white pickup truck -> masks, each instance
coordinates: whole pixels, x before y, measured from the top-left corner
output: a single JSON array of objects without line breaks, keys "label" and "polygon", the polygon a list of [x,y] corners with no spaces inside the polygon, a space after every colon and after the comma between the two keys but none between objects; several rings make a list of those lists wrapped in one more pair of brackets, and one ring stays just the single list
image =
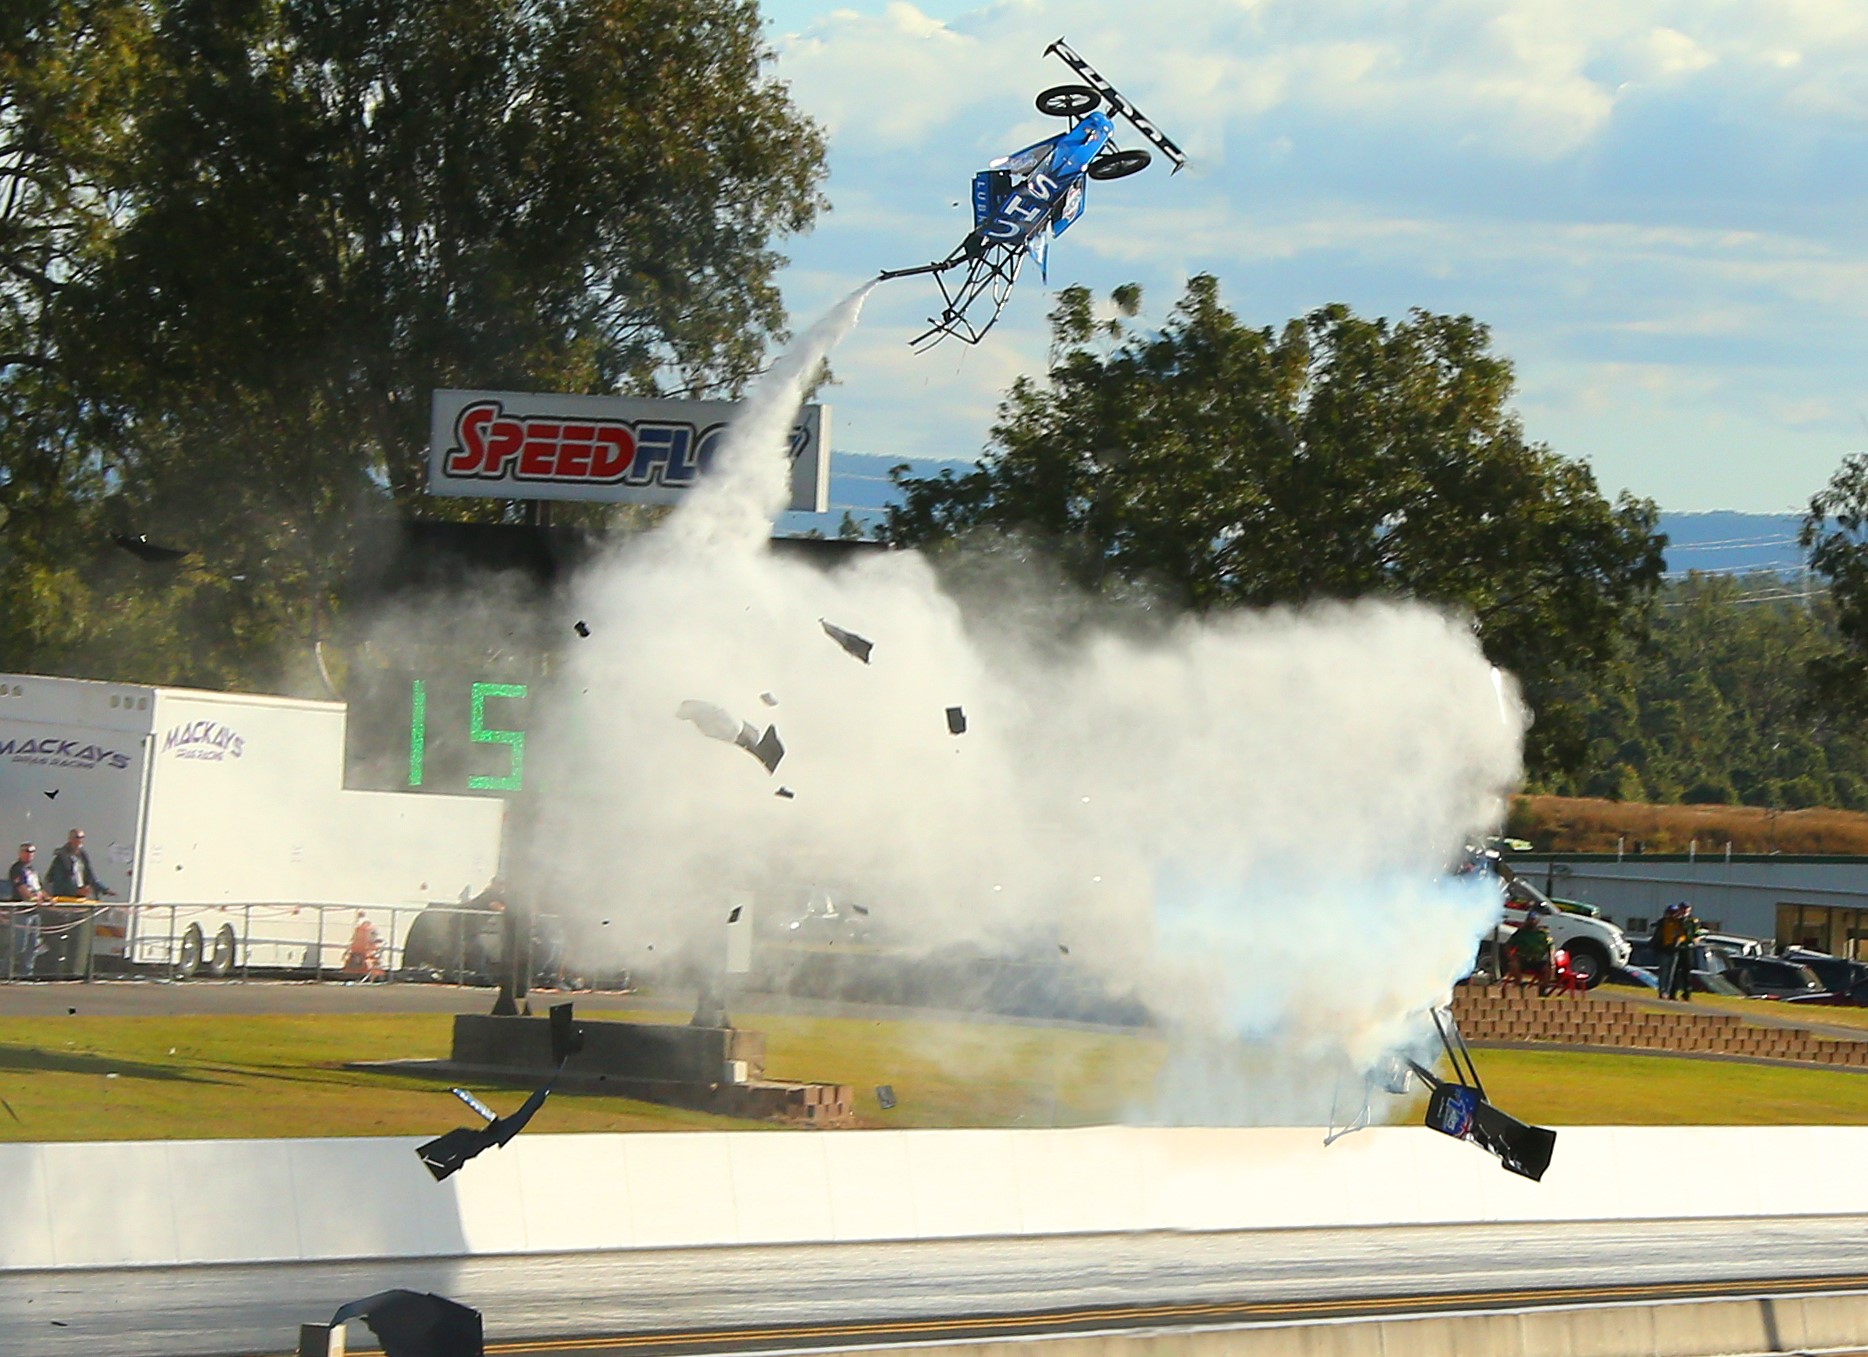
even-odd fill
[{"label": "white pickup truck", "polygon": [[1607,920],[1565,910],[1504,863],[1494,859],[1486,864],[1497,874],[1505,896],[1504,916],[1492,939],[1501,945],[1526,919],[1529,908],[1540,904],[1546,911],[1544,922],[1555,946],[1568,952],[1572,971],[1591,989],[1600,984],[1613,969],[1627,965],[1632,947],[1622,930]]}]

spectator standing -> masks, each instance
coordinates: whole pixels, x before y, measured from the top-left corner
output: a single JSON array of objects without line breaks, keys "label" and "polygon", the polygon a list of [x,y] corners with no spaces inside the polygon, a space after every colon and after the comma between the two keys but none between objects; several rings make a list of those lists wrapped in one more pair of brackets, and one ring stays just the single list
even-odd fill
[{"label": "spectator standing", "polygon": [[82,829],[74,828],[69,831],[66,843],[55,851],[47,876],[47,887],[55,897],[75,899],[92,899],[115,894],[99,880],[84,846],[86,835]]},{"label": "spectator standing", "polygon": [[[115,894],[98,877],[84,846],[86,835],[82,829],[74,828],[69,831],[66,843],[55,851],[46,876],[46,888],[54,898],[92,900]],[[53,939],[47,948],[48,963],[57,975],[74,976],[82,971],[80,933],[90,912],[88,908],[71,909],[48,906],[43,912],[43,923]]]},{"label": "spectator standing", "polygon": [[1690,906],[1683,901],[1668,907],[1654,930],[1651,940],[1660,960],[1659,975],[1659,993],[1662,998],[1671,999],[1678,996],[1690,1002],[1692,990],[1691,949],[1697,930],[1690,916]]},{"label": "spectator standing", "polygon": [[40,921],[38,907],[47,897],[43,882],[34,861],[35,845],[28,842],[20,844],[16,861],[9,869],[9,897],[14,902],[11,909],[8,978],[31,978],[40,945]]}]

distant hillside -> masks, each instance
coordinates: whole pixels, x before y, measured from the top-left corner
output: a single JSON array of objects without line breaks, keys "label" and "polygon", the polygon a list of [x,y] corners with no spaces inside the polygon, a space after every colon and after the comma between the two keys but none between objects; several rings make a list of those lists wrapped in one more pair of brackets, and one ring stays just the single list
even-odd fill
[{"label": "distant hillside", "polygon": [[[1753,513],[1724,510],[1688,513],[1662,512],[1658,529],[1669,537],[1665,568],[1671,576],[1696,571],[1705,573],[1796,572],[1804,563],[1795,541],[1802,516],[1794,513]],[[782,535],[794,535],[814,529],[833,536],[846,513],[870,530],[881,521],[887,506],[900,498],[888,477],[889,468],[906,462],[913,477],[933,477],[948,468],[962,475],[976,464],[968,459],[919,459],[841,450],[833,452],[829,513],[822,515],[786,514],[778,529]]]},{"label": "distant hillside", "polygon": [[1713,511],[1696,513],[1661,513],[1658,529],[1667,536],[1666,567],[1669,574],[1683,575],[1692,570],[1704,573],[1745,573],[1757,571],[1796,572],[1804,566],[1804,558],[1796,543],[1801,514],[1772,514]]},{"label": "distant hillside", "polygon": [[1507,826],[1508,836],[1530,841],[1539,852],[1640,853],[1679,853],[1724,854],[1728,842],[1737,854],[1787,854],[1868,855],[1868,814],[1826,809],[1775,811],[1757,807],[1706,805],[1660,805],[1581,798],[1522,796],[1514,798]]}]

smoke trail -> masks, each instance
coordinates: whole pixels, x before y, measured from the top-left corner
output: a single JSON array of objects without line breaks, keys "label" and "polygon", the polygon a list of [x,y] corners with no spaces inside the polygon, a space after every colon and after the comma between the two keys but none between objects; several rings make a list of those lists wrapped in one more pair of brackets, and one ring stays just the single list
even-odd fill
[{"label": "smoke trail", "polygon": [[[1438,1000],[1472,955],[1497,903],[1440,882],[1442,867],[1469,834],[1495,824],[1517,773],[1524,712],[1510,686],[1500,687],[1464,622],[1422,607],[1382,602],[1194,618],[1140,632],[1106,619],[1007,552],[982,566],[964,602],[916,552],[872,552],[829,574],[764,550],[783,493],[783,439],[804,381],[857,317],[865,287],[813,328],[757,391],[709,480],[658,532],[580,579],[575,606],[593,631],[570,655],[571,711],[547,733],[554,841],[531,867],[560,900],[600,893],[621,961],[682,950],[715,967],[724,902],[750,893],[768,915],[797,911],[816,886],[864,903],[891,946],[927,955],[965,943],[992,955],[1045,959],[1140,994],[1160,1017],[1176,1051],[1148,1118],[1230,1122],[1321,1119],[1334,1075],[1419,1039],[1419,1009]],[[779,726],[787,752],[778,775],[674,716],[685,701]],[[822,632],[821,617],[876,641],[872,664],[859,664]],[[968,716],[965,735],[950,733],[944,712],[959,704]]]},{"label": "smoke trail", "polygon": [[863,304],[876,285],[872,280],[850,293],[784,353],[747,396],[709,470],[664,526],[663,546],[673,552],[732,551],[743,555],[763,549],[770,539],[774,517],[787,506],[789,461],[772,453],[784,447],[806,387],[818,373],[826,356],[857,324]]}]

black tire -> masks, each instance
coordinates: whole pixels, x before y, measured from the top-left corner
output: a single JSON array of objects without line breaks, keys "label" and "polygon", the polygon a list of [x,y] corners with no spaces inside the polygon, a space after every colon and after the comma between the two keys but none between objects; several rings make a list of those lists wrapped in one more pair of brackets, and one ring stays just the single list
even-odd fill
[{"label": "black tire", "polygon": [[237,958],[238,943],[236,934],[230,924],[224,924],[217,932],[208,963],[208,973],[216,979],[225,978],[233,971]]},{"label": "black tire", "polygon": [[1038,111],[1049,116],[1080,117],[1096,110],[1102,103],[1102,96],[1098,91],[1088,85],[1072,84],[1047,88],[1036,97],[1035,104]]},{"label": "black tire", "polygon": [[1087,169],[1088,176],[1098,180],[1112,180],[1130,176],[1143,170],[1151,163],[1152,156],[1147,150],[1138,148],[1124,151],[1108,152],[1092,160]]},{"label": "black tire", "polygon": [[194,977],[200,969],[204,947],[204,938],[199,925],[191,924],[184,933],[177,955],[174,971],[176,979],[189,979]]},{"label": "black tire", "polygon": [[1609,959],[1604,949],[1594,941],[1578,941],[1567,945],[1570,959],[1570,968],[1586,989],[1593,989],[1602,984],[1610,971]]}]

